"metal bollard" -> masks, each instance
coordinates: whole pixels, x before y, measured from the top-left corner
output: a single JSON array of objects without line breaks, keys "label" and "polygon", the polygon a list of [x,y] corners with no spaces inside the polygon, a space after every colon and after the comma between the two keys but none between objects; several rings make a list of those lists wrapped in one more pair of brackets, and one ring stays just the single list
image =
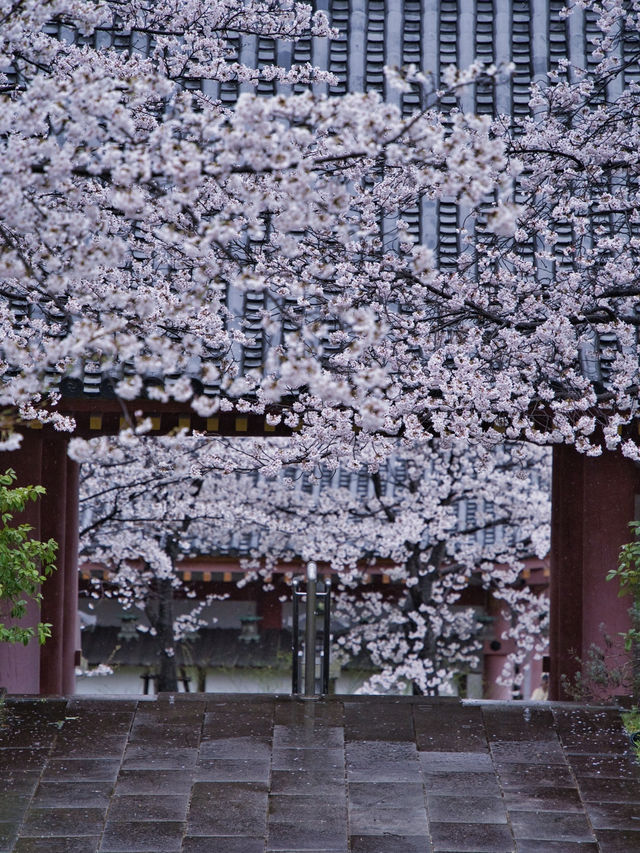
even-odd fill
[{"label": "metal bollard", "polygon": [[305,642],[305,696],[315,696],[316,647],[316,600],[317,568],[315,563],[310,562],[307,567],[306,623]]},{"label": "metal bollard", "polygon": [[331,581],[325,578],[324,585],[324,614],[323,637],[323,647],[324,651],[322,665],[322,693],[327,696],[329,692],[330,658],[330,648],[331,636],[330,632],[331,604]]},{"label": "metal bollard", "polygon": [[299,578],[294,578],[292,585],[293,590],[292,597],[292,694],[295,695],[299,693],[299,664],[300,652],[299,629],[299,605],[298,601],[300,594],[299,590],[300,582]]},{"label": "metal bollard", "polygon": [[292,585],[292,695],[300,695],[301,663],[302,655],[299,620],[300,616],[299,600],[303,595],[306,599],[305,616],[306,620],[304,652],[304,696],[311,697],[316,696],[316,664],[317,652],[316,645],[318,606],[318,599],[323,600],[322,628],[323,642],[320,654],[322,664],[321,671],[320,688],[321,694],[328,695],[329,689],[330,655],[330,620],[331,580],[325,579],[322,589],[318,590],[317,568],[315,563],[308,563],[305,592],[301,592],[301,578],[294,578]]}]

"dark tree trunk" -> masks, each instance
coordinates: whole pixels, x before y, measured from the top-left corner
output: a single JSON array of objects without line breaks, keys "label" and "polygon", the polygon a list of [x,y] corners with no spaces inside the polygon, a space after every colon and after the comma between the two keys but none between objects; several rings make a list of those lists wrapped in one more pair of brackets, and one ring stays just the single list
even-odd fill
[{"label": "dark tree trunk", "polygon": [[198,679],[197,688],[198,692],[202,693],[206,693],[206,673],[207,671],[205,666],[199,665],[197,668],[197,681]]},{"label": "dark tree trunk", "polygon": [[155,579],[151,588],[145,607],[145,612],[155,633],[158,657],[157,692],[178,692],[178,685],[173,618],[173,590],[171,579]]},{"label": "dark tree trunk", "polygon": [[159,650],[158,692],[178,692],[178,687],[173,620],[173,589],[170,579],[163,579],[158,581],[158,617],[156,626]]},{"label": "dark tree trunk", "polygon": [[[406,612],[419,612],[421,605],[428,602],[431,598],[434,575],[441,563],[445,552],[445,542],[440,542],[432,547],[429,559],[425,565],[421,564],[422,550],[418,543],[413,544],[406,563],[407,573],[411,578],[417,578],[418,582],[409,588],[404,608]],[[435,662],[436,652],[435,638],[429,630],[423,641],[420,656],[423,660],[430,659]],[[425,693],[417,683],[412,682],[412,695],[425,695]],[[411,646],[415,642],[409,635],[413,631],[408,621],[405,630],[407,641]],[[426,695],[439,695],[438,687],[426,690]]]}]

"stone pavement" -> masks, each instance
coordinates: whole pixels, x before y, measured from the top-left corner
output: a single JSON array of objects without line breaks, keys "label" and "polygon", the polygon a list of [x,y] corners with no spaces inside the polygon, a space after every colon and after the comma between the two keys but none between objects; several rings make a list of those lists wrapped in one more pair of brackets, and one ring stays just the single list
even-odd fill
[{"label": "stone pavement", "polygon": [[154,699],[106,698],[34,699],[8,698],[0,710],[0,851],[22,853],[269,853],[277,851],[349,853],[597,853],[632,853],[640,850],[640,772],[615,709],[551,704],[461,703],[455,699],[352,697],[306,700],[283,696],[185,694]]}]

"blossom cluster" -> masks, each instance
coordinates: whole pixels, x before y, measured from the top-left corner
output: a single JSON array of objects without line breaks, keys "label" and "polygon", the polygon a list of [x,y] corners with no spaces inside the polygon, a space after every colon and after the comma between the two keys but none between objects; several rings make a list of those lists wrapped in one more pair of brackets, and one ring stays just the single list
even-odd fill
[{"label": "blossom cluster", "polygon": [[[638,85],[627,71],[637,59],[638,12],[627,4],[578,3],[600,17],[588,71],[560,64],[548,82],[532,85],[529,117],[491,119],[451,107],[451,97],[484,79],[501,86],[495,66],[446,69],[440,81],[414,68],[387,71],[391,85],[421,89],[423,108],[408,116],[373,92],[331,98],[319,93],[331,75],[309,66],[247,68],[239,59],[234,39],[257,36],[285,40],[332,37],[326,16],[291,0],[158,3],[67,0],[0,3],[0,323],[2,328],[0,405],[67,429],[73,425],[56,411],[60,390],[95,374],[124,399],[176,397],[208,416],[222,406],[264,413],[273,402],[287,401],[289,424],[339,457],[358,449],[367,464],[389,451],[374,449],[375,441],[428,433],[500,443],[502,436],[538,443],[570,442],[589,454],[622,444],[627,455],[638,453],[623,428],[636,415],[638,391]],[[456,265],[444,265],[411,235],[402,212],[436,201],[456,204],[465,221]],[[216,87],[232,80],[243,92],[232,107],[215,98]],[[279,82],[278,95],[259,98],[250,88],[266,77]],[[307,91],[291,95],[291,83],[308,85]]]},{"label": "blossom cluster", "polygon": [[[394,691],[412,684],[425,693],[438,693],[458,674],[477,668],[481,646],[479,606],[463,602],[467,591],[484,589],[497,615],[504,607],[509,638],[518,642],[509,662],[512,669],[544,651],[547,602],[521,582],[524,557],[547,555],[549,531],[549,454],[545,449],[508,446],[495,450],[474,450],[459,440],[444,446],[435,441],[396,448],[396,455],[376,471],[323,468],[316,479],[292,465],[270,478],[260,473],[261,459],[256,456],[252,472],[246,439],[233,442],[236,452],[244,455],[245,473],[221,469],[212,445],[227,453],[229,443],[204,437],[171,436],[155,439],[129,433],[115,439],[73,440],[71,452],[82,464],[82,557],[111,570],[106,590],[128,608],[140,608],[157,634],[156,602],[159,587],[174,596],[192,598],[194,593],[178,573],[183,558],[222,555],[237,560],[246,573],[240,584],[256,579],[270,589],[275,573],[291,578],[311,562],[333,577],[337,652],[342,659],[365,653],[378,671],[364,689]],[[178,643],[201,626],[206,599],[193,599],[193,611],[172,621],[173,640]],[[385,595],[365,578],[385,573],[391,582]]]},{"label": "blossom cluster", "polygon": [[[212,414],[223,404],[263,412],[271,401],[296,396],[302,405],[303,429],[337,431],[386,429],[396,435],[407,419],[412,391],[397,380],[410,366],[397,335],[412,339],[415,333],[398,322],[405,302],[429,289],[430,268],[421,253],[394,248],[403,231],[397,213],[423,199],[450,199],[473,207],[497,188],[509,189],[504,142],[492,132],[490,120],[459,111],[444,115],[427,79],[416,79],[430,104],[409,118],[374,92],[329,99],[313,92],[330,77],[320,69],[268,67],[254,73],[233,60],[233,38],[257,35],[289,40],[333,35],[325,16],[290,0],[163,4],[32,0],[18,5],[3,2],[0,35],[2,79],[0,122],[0,322],[2,326],[0,405],[14,407],[24,419],[51,420],[61,429],[72,425],[55,410],[60,392],[97,374],[119,397],[190,400],[199,414]],[[279,80],[284,92],[268,99],[245,90],[265,74]],[[230,108],[208,93],[231,78],[244,90]],[[259,316],[248,317],[243,309],[246,294],[260,301]],[[263,354],[248,368],[244,352],[258,344]],[[291,82],[316,84],[300,94],[284,94]]]}]

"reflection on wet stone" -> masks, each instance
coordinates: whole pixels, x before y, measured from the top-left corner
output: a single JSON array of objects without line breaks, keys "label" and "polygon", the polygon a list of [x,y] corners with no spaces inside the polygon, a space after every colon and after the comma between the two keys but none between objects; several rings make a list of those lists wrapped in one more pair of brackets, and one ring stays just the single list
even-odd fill
[{"label": "reflection on wet stone", "polygon": [[269,696],[176,697],[141,702],[76,698],[70,701],[7,699],[4,729],[0,729],[0,853],[306,853],[586,853],[629,853],[640,848],[640,767],[631,754],[616,712],[606,709],[468,703],[419,697],[354,697],[309,701]]},{"label": "reflection on wet stone", "polygon": [[546,813],[542,821],[540,812],[514,811],[509,813],[515,839],[528,839],[585,842],[591,842],[595,840],[587,818],[582,814]]},{"label": "reflection on wet stone", "polygon": [[373,778],[379,781],[400,781],[413,782],[420,781],[420,764],[415,743],[376,741],[349,742],[346,747],[347,770],[349,781],[369,781]]},{"label": "reflection on wet stone", "polygon": [[463,799],[456,796],[447,796],[428,794],[427,801],[430,820],[443,822],[485,824],[502,824],[507,823],[507,817],[504,802],[497,797],[467,796]]}]

